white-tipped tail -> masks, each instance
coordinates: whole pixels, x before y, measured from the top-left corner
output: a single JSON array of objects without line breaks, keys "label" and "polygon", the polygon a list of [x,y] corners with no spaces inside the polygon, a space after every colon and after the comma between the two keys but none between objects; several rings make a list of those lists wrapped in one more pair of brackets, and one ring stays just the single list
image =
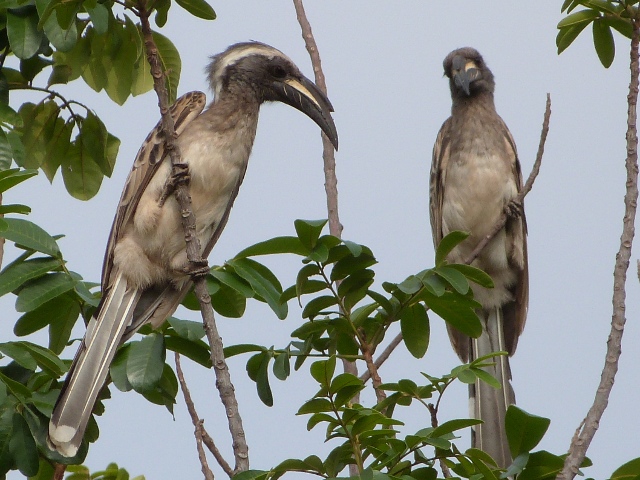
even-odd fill
[{"label": "white-tipped tail", "polygon": [[72,364],[53,412],[49,426],[49,446],[68,458],[74,456],[81,444],[85,430],[98,395],[104,384],[109,371],[109,367],[114,357],[126,328],[130,322],[139,297],[138,290],[129,291],[127,283],[120,273],[113,283],[102,302],[99,309],[89,323],[85,335]]},{"label": "white-tipped tail", "polygon": [[[477,425],[472,432],[472,446],[486,452],[492,456],[501,468],[506,468],[511,464],[512,460],[505,430],[505,417],[508,406],[515,403],[515,396],[511,384],[511,375],[508,356],[495,356],[495,365],[483,368],[499,381],[503,388],[497,389],[480,380],[476,380],[475,384],[470,385],[470,410],[473,417],[483,420],[483,424]],[[490,353],[507,350],[504,341],[502,312],[501,308],[494,308],[486,318],[482,318],[484,312],[480,313],[483,326],[483,333],[479,338],[471,340],[472,361]]]}]

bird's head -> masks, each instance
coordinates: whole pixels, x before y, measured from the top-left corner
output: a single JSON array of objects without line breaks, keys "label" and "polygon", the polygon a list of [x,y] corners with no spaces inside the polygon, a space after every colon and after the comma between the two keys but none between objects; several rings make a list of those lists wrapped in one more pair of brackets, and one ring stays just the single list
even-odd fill
[{"label": "bird's head", "polygon": [[223,52],[213,57],[211,63],[207,69],[211,88],[214,92],[216,102],[226,95],[242,95],[260,103],[268,101],[281,101],[303,112],[318,124],[337,150],[338,144],[338,134],[331,114],[334,110],[329,100],[314,83],[305,77],[289,57],[271,46],[257,42],[247,42],[233,45]]},{"label": "bird's head", "polygon": [[473,48],[467,47],[455,50],[448,54],[443,63],[444,71],[445,75],[449,78],[451,93],[454,98],[467,97],[473,96],[484,91],[493,94],[495,86],[493,74],[487,66],[479,52]]}]

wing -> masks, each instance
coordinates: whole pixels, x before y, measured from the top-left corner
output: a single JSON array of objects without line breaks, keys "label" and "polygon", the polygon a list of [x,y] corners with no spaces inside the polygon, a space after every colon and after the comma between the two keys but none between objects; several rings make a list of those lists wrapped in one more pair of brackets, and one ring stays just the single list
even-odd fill
[{"label": "wing", "polygon": [[[133,218],[142,194],[164,158],[167,154],[164,141],[164,136],[160,121],[147,137],[141,147],[134,161],[132,169],[126,181],[112,226],[104,258],[102,277],[102,286],[103,290],[108,287],[113,263],[113,254],[114,248],[121,235],[124,226]],[[206,104],[206,96],[203,92],[193,91],[182,96],[170,107],[170,113],[175,123],[175,130],[178,135],[202,112]]]},{"label": "wing", "polygon": [[[517,271],[518,275],[513,290],[514,302],[503,306],[505,344],[511,356],[515,351],[519,337],[523,330],[526,322],[528,308],[529,290],[527,239],[527,227],[523,204],[520,217],[508,220],[506,227],[507,232],[512,241],[513,261],[513,266]],[[500,118],[500,130],[513,154],[511,166],[518,193],[523,189],[523,177],[514,139],[505,123]]]},{"label": "wing", "polygon": [[[136,311],[134,322],[125,335],[125,340],[129,338],[142,323],[149,322],[154,329],[159,327],[177,308],[192,286],[194,282],[188,281],[179,289],[170,284],[163,287],[161,291],[149,291],[144,293],[142,301],[145,302],[145,295],[147,295],[149,306],[145,307],[144,313],[139,314]],[[240,175],[227,205],[224,213],[219,223],[213,231],[211,237],[208,241],[202,248],[202,257],[206,259],[217,242],[228,220],[230,212],[238,193],[246,171],[246,164],[245,169]]]},{"label": "wing", "polygon": [[439,244],[443,237],[442,224],[442,208],[443,204],[446,169],[450,154],[450,138],[449,133],[451,126],[451,118],[448,118],[443,124],[437,136],[432,155],[432,163],[430,175],[430,217],[434,246],[435,248]]}]

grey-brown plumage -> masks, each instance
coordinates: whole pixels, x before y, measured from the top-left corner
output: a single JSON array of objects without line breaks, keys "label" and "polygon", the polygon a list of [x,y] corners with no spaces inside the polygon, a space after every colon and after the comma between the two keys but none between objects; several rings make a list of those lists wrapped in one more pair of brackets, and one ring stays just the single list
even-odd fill
[{"label": "grey-brown plumage", "polygon": [[[139,151],[120,200],[106,250],[102,278],[102,300],[87,328],[87,332],[75,357],[53,412],[49,428],[49,445],[68,458],[76,455],[98,394],[106,380],[111,362],[119,345],[131,336],[146,322],[157,328],[175,310],[192,284],[186,272],[187,260],[179,206],[173,195],[163,199],[171,171],[160,122],[149,135]],[[267,101],[281,101],[303,112],[317,123],[337,149],[337,132],[330,113],[333,109],[328,99],[282,52],[261,42],[235,44],[212,59],[207,71],[211,88],[215,95],[214,101],[205,109],[206,98],[203,92],[191,92],[178,99],[171,110],[177,134],[176,143],[183,161],[189,165],[190,191],[203,257],[207,257],[221,234],[245,174],[256,131],[260,105]]]},{"label": "grey-brown plumage", "polygon": [[[494,226],[506,207],[522,188],[522,176],[514,140],[504,122],[496,112],[494,102],[494,78],[482,57],[475,49],[467,47],[453,51],[444,60],[444,72],[449,79],[452,101],[451,117],[446,120],[439,133],[434,147],[430,183],[430,215],[434,244],[438,244],[445,235],[454,230],[470,232],[470,236],[448,255],[449,262],[463,262]],[[491,290],[472,284],[475,298],[483,306],[479,314],[483,324],[483,333],[479,339],[471,339],[447,325],[452,345],[459,357],[466,362],[495,351],[506,351],[512,356],[526,320],[528,303],[528,273],[525,217],[523,212],[519,217],[509,219],[505,227],[492,239],[472,264],[490,274],[496,286]],[[474,430],[473,446],[488,451],[503,468],[512,462],[504,430],[505,408],[516,401],[510,384],[511,375],[507,356],[496,357],[496,366],[487,368],[505,388],[497,390],[479,381],[470,388],[474,416],[485,422]]]}]

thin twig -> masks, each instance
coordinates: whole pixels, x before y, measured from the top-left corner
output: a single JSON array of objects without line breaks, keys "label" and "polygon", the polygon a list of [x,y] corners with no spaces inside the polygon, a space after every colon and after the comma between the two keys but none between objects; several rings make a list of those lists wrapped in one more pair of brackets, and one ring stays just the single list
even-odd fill
[{"label": "thin twig", "polygon": [[[232,438],[235,463],[234,473],[238,473],[249,469],[248,448],[235,394],[226,362],[224,357],[222,341],[217,329],[204,276],[194,276],[194,290],[200,304],[206,334],[210,345],[212,362],[216,377],[216,386],[227,414],[229,428]],[[150,11],[147,10],[144,0],[139,0],[138,7],[145,47],[154,83],[154,89],[158,96],[166,150],[170,157],[172,165],[172,174],[176,175],[185,166],[181,162],[180,155],[175,143],[176,135],[173,120],[169,113],[168,96],[165,83],[165,77],[159,60],[157,47],[154,42],[149,22]],[[188,260],[195,268],[206,264],[206,260],[201,258],[201,248],[196,233],[196,220],[191,207],[191,199],[187,182],[189,176],[182,176],[183,181],[177,183],[174,195],[180,206],[182,223],[185,234],[186,250]]]},{"label": "thin twig", "polygon": [[[430,403],[427,406],[430,413],[431,421],[431,425],[434,429],[438,427],[439,423],[437,417],[438,410],[439,400],[437,405]],[[447,478],[452,478],[451,472],[444,459],[445,458],[437,457],[444,477]]]},{"label": "thin twig", "polygon": [[[533,187],[533,184],[539,172],[549,129],[549,124],[551,113],[551,104],[550,95],[547,94],[546,106],[536,159],[531,172],[523,188],[510,204],[506,207],[503,213],[489,234],[480,241],[474,250],[465,260],[464,264],[470,264],[495,235],[503,229],[508,219],[513,213],[513,209],[511,208],[513,204],[522,205],[525,197]],[[403,338],[402,333],[398,333],[375,362],[375,366],[378,368],[386,361],[394,350],[401,342]],[[366,382],[371,378],[367,371],[360,378]]]},{"label": "thin twig", "polygon": [[208,465],[205,452],[202,445],[202,440],[203,420],[199,420],[196,425],[194,433],[196,440],[196,447],[198,452],[198,456],[201,463],[201,469],[205,480],[214,480],[214,476],[211,470]]},{"label": "thin twig", "polygon": [[[190,417],[195,428],[196,440],[203,441],[214,456],[220,466],[231,479],[234,473],[231,467],[222,456],[216,446],[213,440],[206,431],[203,424],[203,420],[199,418],[197,411],[186,382],[182,368],[181,367],[180,356],[176,351],[175,356],[176,372]],[[208,469],[208,465],[202,463],[203,472],[204,474],[205,465]]]},{"label": "thin twig", "polygon": [[[327,136],[322,132],[324,170],[329,229],[331,235],[341,238],[343,227],[339,219],[337,181],[335,155],[333,146]],[[299,22],[306,48],[310,56],[315,78],[315,82],[319,89],[326,95],[327,89],[325,77],[323,72],[319,53],[311,27],[305,12],[302,0],[293,0],[298,22]],[[356,363],[343,359],[343,363],[344,371],[357,376],[358,374]]]},{"label": "thin twig", "polygon": [[625,325],[625,305],[626,295],[625,284],[630,261],[633,240],[635,231],[634,226],[636,216],[638,193],[637,113],[636,109],[638,96],[639,80],[639,62],[640,18],[633,18],[633,31],[630,52],[630,68],[631,74],[628,97],[628,111],[626,140],[627,148],[626,168],[627,172],[626,189],[624,200],[625,210],[619,250],[616,256],[614,271],[613,308],[611,328],[607,343],[605,362],[593,403],[581,425],[580,432],[572,441],[562,470],[557,479],[570,480],[575,477],[596,432],[608,402],[618,368],[618,364],[621,353],[621,343]]}]

